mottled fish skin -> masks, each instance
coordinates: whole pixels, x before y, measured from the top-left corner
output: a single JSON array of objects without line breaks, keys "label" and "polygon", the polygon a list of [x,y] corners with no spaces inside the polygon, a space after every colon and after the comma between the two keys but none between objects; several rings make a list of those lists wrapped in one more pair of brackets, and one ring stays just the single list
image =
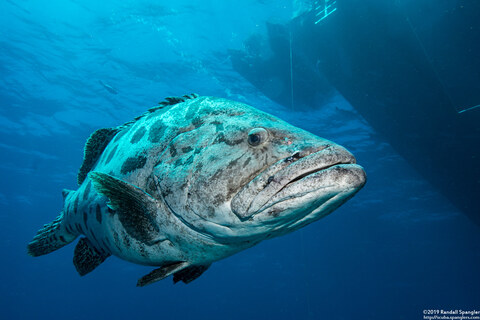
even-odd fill
[{"label": "mottled fish skin", "polygon": [[[241,103],[214,97],[197,97],[151,112],[121,127],[105,149],[77,191],[68,193],[65,200],[63,224],[69,234],[86,236],[97,250],[139,264],[159,266],[178,261],[186,262],[186,265],[208,265],[267,239],[291,232],[328,214],[354,195],[364,185],[366,177],[362,168],[355,164],[355,158],[344,148],[332,142],[295,127],[273,116]],[[123,225],[119,215],[108,204],[108,199],[99,193],[92,180],[92,172],[104,173],[138,188],[151,203],[148,216],[154,224],[148,235],[140,232],[133,233]]]}]

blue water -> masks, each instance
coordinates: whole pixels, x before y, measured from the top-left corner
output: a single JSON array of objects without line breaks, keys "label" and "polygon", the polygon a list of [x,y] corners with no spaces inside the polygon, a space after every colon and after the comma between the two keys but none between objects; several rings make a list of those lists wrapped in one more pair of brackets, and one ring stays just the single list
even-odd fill
[{"label": "blue water", "polygon": [[[0,224],[1,228],[0,307],[2,319],[134,319],[423,319],[423,309],[480,309],[480,230],[406,163],[372,127],[339,95],[306,110],[277,105],[232,69],[228,49],[244,50],[244,41],[253,34],[265,34],[265,21],[287,23],[296,9],[291,1],[148,1],[144,0],[116,1],[21,1],[5,0],[0,2]],[[113,257],[85,277],[78,276],[72,264],[74,244],[48,255],[33,259],[26,254],[26,245],[42,225],[54,219],[62,207],[61,189],[76,189],[76,174],[82,160],[85,140],[95,129],[122,124],[168,96],[191,93],[224,97],[245,102],[316,134],[346,146],[366,169],[369,181],[361,192],[330,216],[287,236],[267,241],[227,259],[214,263],[206,273],[189,285],[177,284],[168,279],[143,288],[135,288],[136,280],[153,269],[132,264]]]}]

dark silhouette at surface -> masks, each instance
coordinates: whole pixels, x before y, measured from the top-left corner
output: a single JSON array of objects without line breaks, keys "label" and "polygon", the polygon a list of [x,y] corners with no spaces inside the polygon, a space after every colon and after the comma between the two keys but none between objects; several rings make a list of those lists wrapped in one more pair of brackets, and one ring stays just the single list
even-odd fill
[{"label": "dark silhouette at surface", "polygon": [[[400,2],[369,0],[338,0],[338,11],[317,24],[314,10],[292,20],[288,26],[268,25],[270,54],[261,54],[268,50],[232,51],[232,61],[234,68],[272,99],[286,106],[305,108],[322,102],[337,90],[350,102],[377,131],[384,135],[395,149],[419,172],[474,221],[480,226],[480,108],[475,108],[480,102],[480,21],[480,1],[408,1]],[[291,92],[291,66],[293,77],[293,98]]]}]

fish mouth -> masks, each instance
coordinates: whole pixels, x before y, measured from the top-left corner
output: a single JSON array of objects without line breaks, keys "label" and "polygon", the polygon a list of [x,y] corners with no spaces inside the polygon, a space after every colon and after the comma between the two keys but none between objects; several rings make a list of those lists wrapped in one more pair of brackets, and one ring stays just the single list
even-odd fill
[{"label": "fish mouth", "polygon": [[364,185],[366,177],[362,167],[356,164],[356,158],[343,147],[334,144],[296,153],[273,164],[242,188],[232,200],[231,205],[232,211],[243,221],[247,220],[278,203],[295,198],[299,198],[311,193],[322,189],[333,195],[352,189],[359,189]]},{"label": "fish mouth", "polygon": [[341,164],[352,164],[356,162],[338,162],[338,163],[327,165],[323,167],[311,170],[299,175],[286,183],[276,194],[277,194],[283,191],[283,190],[296,182],[316,173],[323,171]]}]

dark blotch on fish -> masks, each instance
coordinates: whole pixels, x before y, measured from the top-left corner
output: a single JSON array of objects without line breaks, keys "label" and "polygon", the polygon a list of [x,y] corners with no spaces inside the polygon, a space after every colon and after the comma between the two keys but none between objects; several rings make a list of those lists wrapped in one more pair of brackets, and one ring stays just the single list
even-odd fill
[{"label": "dark blotch on fish", "polygon": [[219,133],[217,137],[214,142],[215,143],[224,143],[230,146],[234,146],[244,142],[245,139],[244,138],[240,138],[236,140],[228,140],[223,133]]},{"label": "dark blotch on fish", "polygon": [[238,162],[240,158],[238,158],[233,160],[225,167],[230,168],[234,168]]},{"label": "dark blotch on fish", "polygon": [[213,218],[215,216],[215,212],[214,208],[209,206],[210,207],[206,207],[206,213],[207,217]]},{"label": "dark blotch on fish", "polygon": [[162,194],[163,197],[167,197],[172,194],[173,194],[173,192],[170,188],[166,187],[161,191],[163,191]]},{"label": "dark blotch on fish", "polygon": [[214,141],[214,144],[223,143],[226,141],[224,133],[219,133],[221,134],[218,134]]},{"label": "dark blotch on fish", "polygon": [[190,126],[180,127],[178,130],[179,135],[181,133],[183,133],[188,132],[193,130],[196,128],[192,125],[188,125]]},{"label": "dark blotch on fish", "polygon": [[105,165],[106,165],[111,161],[115,154],[117,150],[118,145],[117,144],[109,154],[108,158],[105,161]]},{"label": "dark blotch on fish", "polygon": [[123,242],[126,247],[128,248],[132,247],[131,246],[129,235],[128,237],[126,233],[124,234],[123,235]]},{"label": "dark blotch on fish", "polygon": [[218,207],[219,206],[224,202],[225,202],[225,200],[222,194],[218,194],[214,197],[213,204]]},{"label": "dark blotch on fish", "polygon": [[122,130],[116,134],[114,140],[112,141],[116,142],[122,137],[124,136],[127,130],[123,129],[125,130]]},{"label": "dark blotch on fish", "polygon": [[140,253],[143,257],[148,257],[148,253],[146,252],[144,247],[142,246],[141,246],[138,248]]},{"label": "dark blotch on fish", "polygon": [[170,154],[172,158],[176,156],[177,155],[177,151],[174,145],[171,145],[169,149]]},{"label": "dark blotch on fish", "polygon": [[189,146],[190,147],[186,147],[182,148],[182,152],[184,153],[188,153],[193,150],[193,148]]},{"label": "dark blotch on fish", "polygon": [[111,250],[110,248],[110,244],[108,240],[108,238],[104,238],[103,240],[102,238],[102,243],[105,249],[107,250]]},{"label": "dark blotch on fish", "polygon": [[161,141],[165,133],[166,126],[165,125],[162,120],[159,120],[154,123],[150,129],[148,138],[150,142],[157,143]]},{"label": "dark blotch on fish", "polygon": [[134,157],[130,157],[124,162],[122,166],[121,171],[122,174],[126,174],[133,171],[144,167],[146,163],[147,159],[145,156],[141,155],[140,156]]},{"label": "dark blotch on fish", "polygon": [[189,159],[188,157],[184,163],[184,165],[190,165],[193,161],[194,157],[193,155],[189,157]]},{"label": "dark blotch on fish", "polygon": [[212,124],[216,126],[216,133],[217,133],[224,130],[224,126],[222,122],[218,121],[214,121],[210,124]]},{"label": "dark blotch on fish", "polygon": [[204,120],[199,117],[197,117],[193,119],[192,124],[195,128],[196,129],[200,127],[204,124]]},{"label": "dark blotch on fish", "polygon": [[154,194],[156,192],[157,188],[156,184],[154,179],[148,179],[146,185],[146,192],[150,194]]},{"label": "dark blotch on fish", "polygon": [[101,225],[102,221],[102,215],[101,208],[99,204],[97,204],[96,209],[96,218],[97,220]]},{"label": "dark blotch on fish", "polygon": [[139,142],[142,139],[146,132],[146,129],[143,127],[139,127],[141,128],[138,128],[132,137],[130,142],[133,144],[135,144]]},{"label": "dark blotch on fish", "polygon": [[96,237],[95,236],[94,232],[90,232],[90,233],[92,237],[95,241],[97,244],[98,242],[98,241]]},{"label": "dark blotch on fish", "polygon": [[91,181],[89,181],[84,191],[83,196],[83,200],[87,200],[91,187]]},{"label": "dark blotch on fish", "polygon": [[79,200],[79,199],[77,195],[74,202],[74,206],[73,208],[74,214],[77,214],[77,212]]},{"label": "dark blotch on fish", "polygon": [[181,166],[183,165],[183,161],[182,158],[179,158],[175,161],[174,166],[177,167]]},{"label": "dark blotch on fish", "polygon": [[118,249],[119,247],[118,248],[119,243],[119,237],[117,232],[115,231],[113,231],[113,234],[114,242],[117,246]]}]

